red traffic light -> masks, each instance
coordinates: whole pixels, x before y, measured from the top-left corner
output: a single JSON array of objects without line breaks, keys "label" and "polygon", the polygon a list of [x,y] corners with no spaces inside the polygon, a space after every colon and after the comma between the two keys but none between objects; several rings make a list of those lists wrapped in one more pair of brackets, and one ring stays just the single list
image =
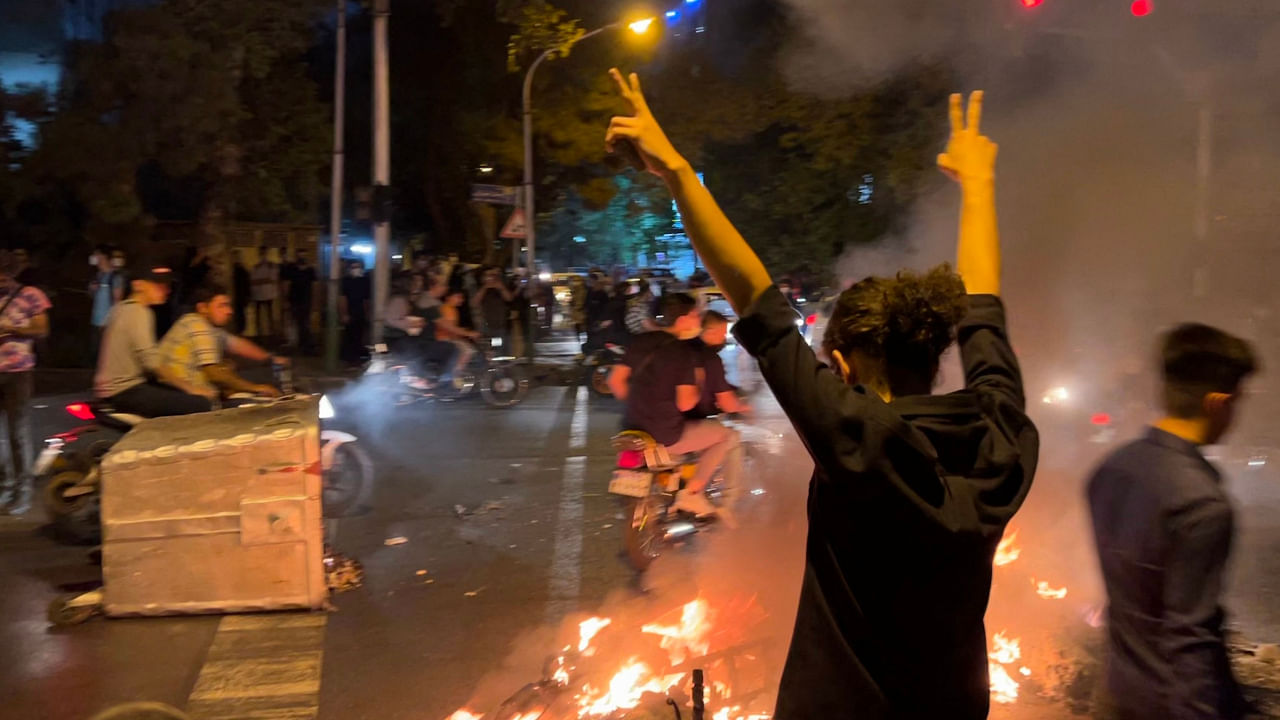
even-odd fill
[{"label": "red traffic light", "polygon": [[1134,0],[1131,4],[1131,12],[1134,17],[1145,17],[1149,15],[1153,12],[1154,8],[1153,0]]}]

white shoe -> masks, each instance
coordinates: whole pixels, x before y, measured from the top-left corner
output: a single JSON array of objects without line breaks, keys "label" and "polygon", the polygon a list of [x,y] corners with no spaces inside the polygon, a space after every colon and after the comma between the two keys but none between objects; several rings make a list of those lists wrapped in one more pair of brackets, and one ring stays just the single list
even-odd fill
[{"label": "white shoe", "polygon": [[692,492],[685,490],[681,490],[677,494],[673,507],[677,510],[687,512],[700,518],[717,514],[717,508],[710,501],[703,492]]}]

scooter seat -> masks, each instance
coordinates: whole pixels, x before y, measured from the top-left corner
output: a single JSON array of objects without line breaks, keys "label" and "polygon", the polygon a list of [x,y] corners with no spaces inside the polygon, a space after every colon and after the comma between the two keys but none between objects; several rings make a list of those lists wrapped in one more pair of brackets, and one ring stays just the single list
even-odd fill
[{"label": "scooter seat", "polygon": [[95,416],[102,424],[120,429],[127,430],[143,422],[146,418],[135,414],[119,412],[109,405],[99,404],[93,407]]}]

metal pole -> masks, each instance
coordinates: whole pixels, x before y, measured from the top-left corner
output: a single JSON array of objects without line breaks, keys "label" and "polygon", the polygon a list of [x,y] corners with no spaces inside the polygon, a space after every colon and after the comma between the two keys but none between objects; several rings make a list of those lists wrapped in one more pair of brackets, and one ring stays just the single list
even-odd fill
[{"label": "metal pole", "polygon": [[[549,49],[541,54],[531,65],[526,74],[523,86],[523,132],[524,158],[523,187],[524,191],[523,204],[526,228],[527,264],[531,275],[535,266],[535,205],[532,130],[532,101],[531,97],[532,83],[537,67],[554,53],[554,49]],[[516,249],[512,256],[518,257],[519,240],[514,240]],[[519,265],[517,261],[513,265],[513,270]]]},{"label": "metal pole", "polygon": [[[387,37],[390,0],[375,0],[373,29],[374,35],[374,185],[390,186],[390,112],[388,44]],[[374,293],[374,322],[372,332],[374,342],[381,342],[385,309],[389,291],[390,261],[390,218],[381,217],[382,222],[375,222],[374,229],[375,252]]]},{"label": "metal pole", "polygon": [[[533,156],[532,130],[532,103],[531,94],[533,77],[540,64],[551,57],[557,50],[553,48],[545,51],[531,64],[524,80],[523,93],[524,177],[524,207],[526,216],[527,266],[531,277],[536,276],[535,253],[536,247]],[[612,23],[584,34],[572,44],[575,44],[609,30],[620,27],[622,23]]]},{"label": "metal pole", "polygon": [[346,61],[346,0],[337,0],[337,47],[335,65],[334,132],[332,169],[329,260],[327,292],[325,367],[329,373],[337,372],[339,339],[338,298],[340,291],[339,243],[341,231],[344,170],[345,83]]},{"label": "metal pole", "polygon": [[1196,266],[1193,279],[1193,298],[1204,299],[1209,293],[1210,273],[1208,261],[1210,254],[1208,238],[1209,233],[1210,195],[1212,167],[1213,123],[1213,104],[1207,93],[1201,101],[1198,116],[1198,140],[1196,169],[1197,175],[1194,224],[1193,228],[1195,243]]}]

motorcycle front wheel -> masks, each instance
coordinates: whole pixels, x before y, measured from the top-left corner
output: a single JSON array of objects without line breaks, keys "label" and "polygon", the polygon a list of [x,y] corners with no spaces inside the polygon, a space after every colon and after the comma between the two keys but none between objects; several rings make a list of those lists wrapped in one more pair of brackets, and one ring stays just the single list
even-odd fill
[{"label": "motorcycle front wheel", "polygon": [[660,554],[663,538],[661,519],[664,513],[663,505],[659,496],[651,494],[643,498],[627,499],[625,513],[627,520],[623,525],[623,533],[624,549],[630,564],[638,572],[644,572]]},{"label": "motorcycle front wheel", "polygon": [[481,389],[482,396],[489,405],[502,408],[511,407],[521,402],[529,391],[529,382],[517,367],[509,365],[500,365],[489,369],[482,380]]}]

